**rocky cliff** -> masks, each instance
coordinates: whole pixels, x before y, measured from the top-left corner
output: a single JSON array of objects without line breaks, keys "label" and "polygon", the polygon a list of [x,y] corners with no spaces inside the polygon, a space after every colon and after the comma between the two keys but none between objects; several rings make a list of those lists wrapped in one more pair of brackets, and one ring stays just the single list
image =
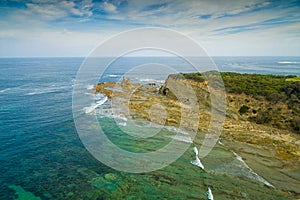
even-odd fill
[{"label": "rocky cliff", "polygon": [[[292,76],[259,75],[255,74],[240,74],[227,72],[225,73],[221,73],[227,95],[227,117],[238,120],[242,120],[256,123],[257,124],[263,124],[277,128],[292,131],[296,133],[300,133],[300,83],[299,79]],[[197,101],[200,106],[209,110],[211,101],[210,92],[208,89],[208,82],[204,77],[213,74],[212,72],[208,72],[202,74],[198,73],[188,74],[182,74],[170,75],[163,86],[159,90],[160,94],[172,99],[177,99],[176,95],[169,88],[173,88],[177,93],[181,93],[188,97],[193,95],[187,94],[186,89],[187,85],[191,85],[197,97]],[[215,80],[210,77],[209,80]]]}]

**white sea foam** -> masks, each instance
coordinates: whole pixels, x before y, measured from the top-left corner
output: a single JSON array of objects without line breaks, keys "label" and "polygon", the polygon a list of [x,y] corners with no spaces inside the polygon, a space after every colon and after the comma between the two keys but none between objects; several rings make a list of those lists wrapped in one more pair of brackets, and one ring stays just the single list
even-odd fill
[{"label": "white sea foam", "polygon": [[278,62],[278,64],[299,64],[300,62],[286,61],[280,61],[282,62]]},{"label": "white sea foam", "polygon": [[199,158],[198,157],[197,155],[196,158],[194,161],[191,161],[191,165],[192,164],[201,168],[202,169],[204,169],[204,167]]},{"label": "white sea foam", "polygon": [[233,150],[232,153],[233,153],[237,160],[241,162],[243,167],[247,169],[252,176],[252,178],[270,187],[273,187],[274,189],[274,186],[266,180],[260,176],[249,167],[244,161],[241,156],[236,153]]},{"label": "white sea foam", "polygon": [[210,187],[208,187],[208,189],[206,193],[208,200],[214,200],[214,198]]},{"label": "white sea foam", "polygon": [[27,85],[28,87],[28,84],[24,84],[24,85],[17,86],[15,87],[7,88],[0,90],[0,93],[15,92],[21,93],[23,92],[27,92],[28,90]]},{"label": "white sea foam", "polygon": [[161,83],[161,84],[165,82],[164,80],[159,80],[148,78],[143,78],[139,79],[140,82],[155,83]]},{"label": "white sea foam", "polygon": [[85,113],[88,114],[92,113],[98,106],[97,104],[91,104],[93,105],[84,108]]},{"label": "white sea foam", "polygon": [[174,135],[176,136],[171,136],[171,138],[175,140],[184,142],[192,144],[191,143],[193,142],[191,138],[190,137],[182,136]]},{"label": "white sea foam", "polygon": [[114,111],[114,109],[109,109],[109,108],[107,109],[103,109],[97,110],[96,114],[101,118],[104,117],[108,117],[108,118],[120,120],[124,122],[127,122],[128,120],[124,115]]},{"label": "white sea foam", "polygon": [[107,76],[113,78],[120,77],[120,75],[113,74],[111,74],[109,75]]},{"label": "white sea foam", "polygon": [[120,120],[126,122],[129,120],[125,117],[125,115],[117,111],[114,110],[116,109],[110,109],[106,111],[109,111],[105,113],[102,114],[106,117],[113,118],[113,119]]},{"label": "white sea foam", "polygon": [[151,122],[145,121],[145,124],[141,125],[142,126],[138,125],[137,126],[149,128],[155,128],[160,129],[164,127],[165,126],[149,121]]},{"label": "white sea foam", "polygon": [[194,145],[193,150],[196,156],[198,156],[198,150]]},{"label": "white sea foam", "polygon": [[202,169],[204,169],[204,167],[202,163],[201,162],[201,161],[198,156],[198,151],[197,147],[193,147],[193,150],[195,154],[195,160],[191,161],[191,165],[192,164],[201,168]]},{"label": "white sea foam", "polygon": [[86,88],[88,90],[93,90],[94,89],[94,85],[87,85]]},{"label": "white sea foam", "polygon": [[127,126],[127,123],[125,122],[120,122],[118,123],[117,124],[117,125],[121,126],[125,126],[123,127]]},{"label": "white sea foam", "polygon": [[243,163],[244,165],[248,167],[247,165],[242,158],[242,157],[233,151],[231,152],[235,155],[236,159]]},{"label": "white sea foam", "polygon": [[71,88],[71,86],[59,86],[55,87],[53,84],[52,87],[39,88],[35,88],[31,90],[33,91],[27,93],[26,95],[37,95],[41,94],[52,93],[60,91]]},{"label": "white sea foam", "polygon": [[0,93],[3,93],[10,90],[10,88],[5,88],[7,89],[0,90]]},{"label": "white sea foam", "polygon": [[85,94],[91,96],[95,97],[94,96],[94,93],[90,92],[86,92]]},{"label": "white sea foam", "polygon": [[105,103],[108,99],[106,96],[104,98],[98,101],[97,102],[96,104],[92,104],[91,106],[84,108],[86,114],[92,113],[96,108]]},{"label": "white sea foam", "polygon": [[50,89],[45,89],[35,90],[32,92],[27,93],[27,95],[35,95],[49,93],[53,93],[57,91],[56,89],[52,89],[48,88]]},{"label": "white sea foam", "polygon": [[180,133],[181,134],[185,135],[189,135],[189,133],[180,129],[173,126],[165,126],[166,129],[172,132]]},{"label": "white sea foam", "polygon": [[106,97],[105,96],[105,95],[100,93],[98,93],[94,95],[94,99],[97,100],[101,100]]}]

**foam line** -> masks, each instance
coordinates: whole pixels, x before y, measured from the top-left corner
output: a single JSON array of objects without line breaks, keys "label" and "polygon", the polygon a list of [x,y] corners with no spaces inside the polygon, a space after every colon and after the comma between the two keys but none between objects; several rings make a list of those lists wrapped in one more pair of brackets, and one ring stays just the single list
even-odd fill
[{"label": "foam line", "polygon": [[97,104],[95,104],[89,107],[85,108],[85,113],[87,114],[92,112],[98,107],[103,104],[108,100],[107,96],[105,96],[105,97],[97,102]]},{"label": "foam line", "polygon": [[244,161],[240,155],[239,155],[233,151],[231,152],[235,155],[236,159],[240,161],[244,166],[255,178],[255,180],[256,180],[270,187],[274,188],[274,186],[266,180],[260,176],[249,167]]},{"label": "foam line", "polygon": [[296,62],[286,61],[280,61],[282,62],[278,62],[278,64],[299,64],[300,62]]},{"label": "foam line", "polygon": [[178,141],[189,143],[191,144],[192,143],[192,139],[190,137],[182,136],[174,135],[176,136],[172,136],[171,138]]},{"label": "foam line", "polygon": [[208,200],[214,200],[214,198],[210,187],[208,187],[208,189],[206,193]]},{"label": "foam line", "polygon": [[192,164],[201,168],[202,169],[204,169],[204,167],[202,163],[201,162],[201,161],[198,156],[198,151],[197,147],[193,147],[193,150],[195,154],[195,160],[191,161],[191,165]]}]

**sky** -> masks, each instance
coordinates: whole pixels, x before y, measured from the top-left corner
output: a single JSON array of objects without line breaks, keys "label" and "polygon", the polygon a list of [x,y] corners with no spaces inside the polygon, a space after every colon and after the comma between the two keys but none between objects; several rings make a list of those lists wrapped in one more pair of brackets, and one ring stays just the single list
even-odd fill
[{"label": "sky", "polygon": [[175,0],[121,0],[103,1],[85,0],[81,1],[73,0],[68,1],[52,0],[33,0],[29,1],[11,0],[0,0],[0,57],[79,57],[89,55],[91,51],[104,41],[121,32],[136,28],[151,27],[158,27],[172,29],[192,38],[211,56],[300,56],[300,0],[295,1],[283,0]]}]

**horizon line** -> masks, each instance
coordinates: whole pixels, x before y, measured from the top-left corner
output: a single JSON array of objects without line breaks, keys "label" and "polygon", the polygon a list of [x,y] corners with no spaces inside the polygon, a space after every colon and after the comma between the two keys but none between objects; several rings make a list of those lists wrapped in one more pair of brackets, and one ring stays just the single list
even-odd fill
[{"label": "horizon line", "polygon": [[[300,55],[213,55],[211,56],[188,56],[191,57],[300,57]],[[0,59],[4,59],[23,58],[87,58],[90,56],[5,56],[1,57],[0,55]],[[166,56],[148,55],[145,55],[141,56],[123,56],[121,57],[130,58],[145,58],[149,57],[164,58],[170,58],[179,57],[177,56]],[[109,56],[100,56],[98,57],[89,57],[92,58],[112,58]]]}]

